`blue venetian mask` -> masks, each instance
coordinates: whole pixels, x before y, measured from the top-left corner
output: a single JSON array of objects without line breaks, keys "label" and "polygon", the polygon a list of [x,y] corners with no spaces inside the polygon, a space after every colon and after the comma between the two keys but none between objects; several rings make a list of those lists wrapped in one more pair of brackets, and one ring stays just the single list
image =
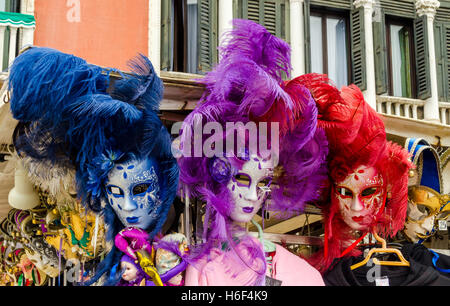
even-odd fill
[{"label": "blue venetian mask", "polygon": [[146,229],[154,223],[159,218],[162,202],[160,199],[160,185],[158,175],[158,165],[154,159],[147,158],[143,160],[138,160],[134,159],[125,163],[118,164],[110,171],[106,185],[108,201],[123,225],[127,227],[131,226],[139,228]]}]

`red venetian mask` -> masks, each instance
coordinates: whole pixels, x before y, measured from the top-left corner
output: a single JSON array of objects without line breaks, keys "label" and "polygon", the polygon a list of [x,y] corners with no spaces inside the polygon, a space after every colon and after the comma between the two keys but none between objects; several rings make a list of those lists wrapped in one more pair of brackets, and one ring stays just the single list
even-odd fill
[{"label": "red venetian mask", "polygon": [[384,205],[386,190],[382,176],[375,167],[359,166],[355,171],[351,173],[343,180],[335,182],[332,199],[332,205],[338,205],[341,213],[341,217],[346,224],[351,228],[355,230],[367,230],[370,226]]}]

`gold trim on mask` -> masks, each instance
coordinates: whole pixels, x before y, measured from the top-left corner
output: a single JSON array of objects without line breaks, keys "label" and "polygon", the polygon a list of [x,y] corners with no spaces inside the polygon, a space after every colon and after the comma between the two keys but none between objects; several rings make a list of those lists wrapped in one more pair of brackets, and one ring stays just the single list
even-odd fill
[{"label": "gold trim on mask", "polygon": [[[428,187],[424,186],[413,186],[409,188],[408,201],[416,205],[424,205],[428,207],[432,210],[428,217],[433,216],[437,217],[444,212],[450,211],[450,195],[446,194],[440,194],[436,191]],[[423,220],[415,220],[408,217],[407,220],[409,221],[416,222],[420,224],[423,223]],[[436,219],[441,219],[440,217]]]}]

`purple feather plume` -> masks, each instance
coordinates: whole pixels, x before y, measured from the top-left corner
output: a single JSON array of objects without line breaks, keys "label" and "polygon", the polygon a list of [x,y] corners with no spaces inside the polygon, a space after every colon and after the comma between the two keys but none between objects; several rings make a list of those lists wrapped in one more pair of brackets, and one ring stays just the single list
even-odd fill
[{"label": "purple feather plume", "polygon": [[[279,210],[292,213],[298,213],[302,211],[306,203],[317,200],[327,179],[326,157],[328,153],[328,144],[324,132],[317,128],[317,109],[316,104],[307,88],[297,82],[283,82],[283,76],[288,76],[291,68],[290,59],[290,47],[286,42],[272,35],[262,26],[251,21],[238,19],[233,21],[234,28],[226,34],[224,43],[220,48],[220,63],[200,81],[206,89],[198,105],[187,117],[183,123],[181,138],[181,148],[187,148],[193,141],[193,136],[188,134],[197,124],[201,126],[208,122],[219,122],[223,128],[223,140],[227,136],[225,126],[226,122],[256,122],[278,122],[282,128],[280,138],[280,153],[278,169],[272,189],[272,201],[271,210]],[[194,157],[182,156],[177,160],[180,167],[180,186],[188,189],[191,196],[206,202],[206,212],[204,224],[204,242],[191,249],[191,258],[203,258],[214,248],[220,248],[223,242],[236,252],[226,252],[227,256],[235,256],[242,268],[254,268],[252,262],[259,260],[265,263],[265,258],[261,245],[248,236],[240,237],[238,244],[233,239],[233,235],[236,231],[229,216],[235,204],[227,184],[232,176],[241,169],[245,161],[223,155],[219,158],[228,158],[229,163],[220,163],[206,157]],[[259,285],[264,278],[265,265],[261,270],[256,271]],[[237,156],[236,152],[225,152]]]}]

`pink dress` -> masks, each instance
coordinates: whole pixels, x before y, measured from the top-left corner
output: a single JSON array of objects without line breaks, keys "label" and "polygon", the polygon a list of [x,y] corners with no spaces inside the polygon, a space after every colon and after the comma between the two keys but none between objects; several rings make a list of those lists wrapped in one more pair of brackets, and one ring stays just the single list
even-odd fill
[{"label": "pink dress", "polygon": [[[238,259],[234,256],[227,254],[233,251],[223,251],[219,249],[213,249],[209,255],[210,259],[208,262],[205,257],[199,260],[195,266],[189,265],[186,271],[185,282],[185,286],[254,286],[257,280],[257,273],[249,268],[243,267],[242,262],[238,263]],[[303,259],[290,252],[279,245],[276,245],[276,250],[272,260],[272,269],[271,274],[267,266],[266,275],[281,281],[281,286],[324,286],[324,282],[320,273],[313,267]],[[255,260],[252,264],[255,270],[262,267],[263,263],[261,260]],[[243,255],[246,255],[244,251]]]}]

